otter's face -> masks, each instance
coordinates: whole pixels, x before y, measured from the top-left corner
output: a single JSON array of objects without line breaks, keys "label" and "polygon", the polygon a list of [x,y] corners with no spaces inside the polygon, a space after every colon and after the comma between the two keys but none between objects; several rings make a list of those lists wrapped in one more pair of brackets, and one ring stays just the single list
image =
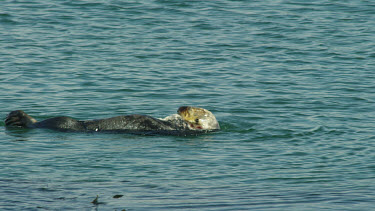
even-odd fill
[{"label": "otter's face", "polygon": [[219,123],[217,121],[214,115],[209,111],[205,109],[201,108],[187,106],[183,106],[178,109],[177,113],[187,122],[188,122],[190,129],[199,130],[216,130],[220,129]]}]

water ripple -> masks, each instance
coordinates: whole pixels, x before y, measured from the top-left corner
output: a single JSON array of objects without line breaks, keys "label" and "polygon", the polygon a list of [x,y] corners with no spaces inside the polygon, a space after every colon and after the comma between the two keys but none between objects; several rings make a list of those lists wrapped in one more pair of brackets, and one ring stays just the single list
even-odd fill
[{"label": "water ripple", "polygon": [[[374,135],[374,44],[374,4],[370,1],[324,1],[304,2],[292,0],[282,1],[168,1],[164,0],[130,1],[37,1],[3,1],[0,16],[0,83],[0,115],[3,119],[12,110],[21,109],[38,119],[66,115],[80,119],[91,119],[137,113],[161,117],[172,114],[180,105],[193,105],[207,108],[217,116],[222,128],[221,132],[195,137],[148,137],[120,134],[67,134],[44,130],[4,129],[4,122],[0,121],[0,179],[0,206],[10,210],[57,209],[168,210],[172,209],[237,210],[269,209],[322,210],[374,210],[374,188],[371,182],[374,172],[372,151]],[[98,194],[100,203],[95,205],[91,203]],[[125,195],[121,198],[113,199],[116,194]]]}]

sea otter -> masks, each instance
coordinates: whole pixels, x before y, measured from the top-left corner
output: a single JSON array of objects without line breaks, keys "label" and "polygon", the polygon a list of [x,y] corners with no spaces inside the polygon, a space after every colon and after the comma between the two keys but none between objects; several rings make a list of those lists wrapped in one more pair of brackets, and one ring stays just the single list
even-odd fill
[{"label": "sea otter", "polygon": [[182,106],[177,110],[177,114],[172,115],[162,119],[155,118],[150,116],[134,114],[133,115],[119,116],[103,119],[79,121],[69,117],[63,116],[46,119],[42,121],[38,121],[21,110],[11,111],[5,119],[5,126],[10,127],[37,128],[44,128],[62,131],[83,132],[123,132],[145,134],[159,134],[182,135],[205,133],[212,131],[219,130],[220,126],[215,117],[211,112],[206,109],[188,106]]}]

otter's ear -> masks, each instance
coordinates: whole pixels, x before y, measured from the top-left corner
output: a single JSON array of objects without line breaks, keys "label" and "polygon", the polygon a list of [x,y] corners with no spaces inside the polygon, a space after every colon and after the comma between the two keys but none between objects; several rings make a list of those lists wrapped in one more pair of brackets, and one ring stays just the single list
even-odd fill
[{"label": "otter's ear", "polygon": [[179,107],[179,109],[177,111],[177,113],[181,113],[186,111],[188,108],[188,106],[183,106]]}]

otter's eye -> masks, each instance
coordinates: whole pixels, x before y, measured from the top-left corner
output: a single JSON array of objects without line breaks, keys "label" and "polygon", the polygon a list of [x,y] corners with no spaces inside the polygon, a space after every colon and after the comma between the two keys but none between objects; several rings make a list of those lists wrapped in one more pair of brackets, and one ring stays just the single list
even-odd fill
[{"label": "otter's eye", "polygon": [[199,119],[197,119],[199,118],[195,119],[195,123],[199,124],[197,123],[199,123]]}]

